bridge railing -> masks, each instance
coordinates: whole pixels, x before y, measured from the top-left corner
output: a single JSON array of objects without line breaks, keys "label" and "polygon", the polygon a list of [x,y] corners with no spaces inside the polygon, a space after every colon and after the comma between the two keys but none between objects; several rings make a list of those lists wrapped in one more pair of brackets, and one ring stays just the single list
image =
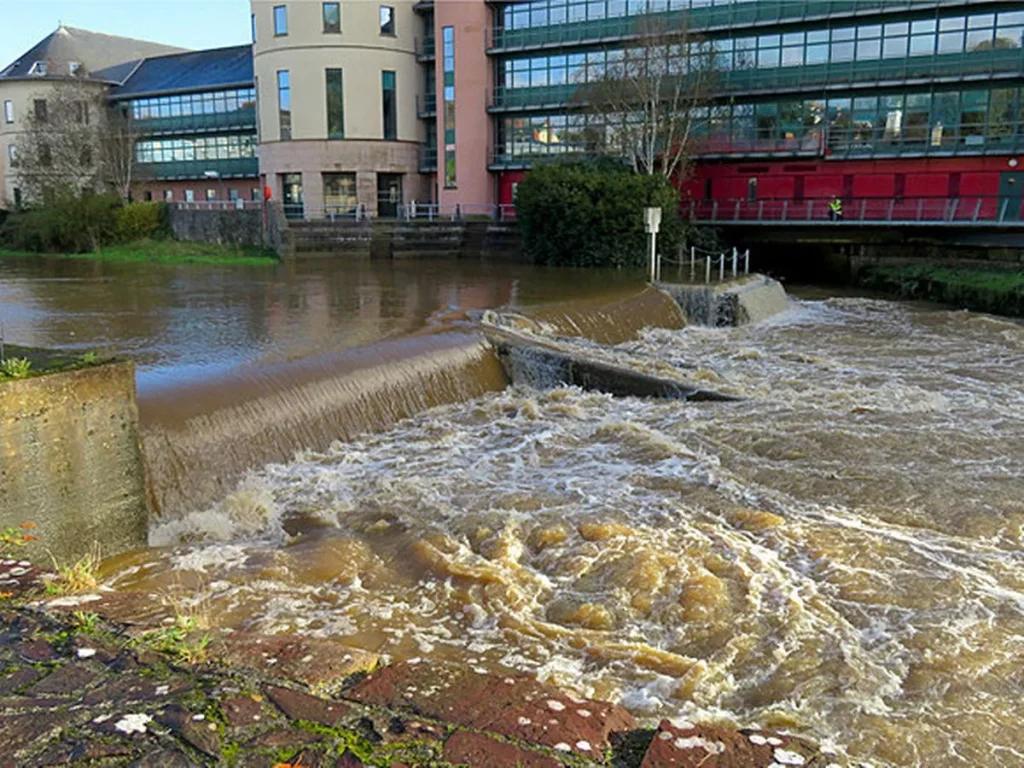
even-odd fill
[{"label": "bridge railing", "polygon": [[796,223],[840,225],[862,225],[885,224],[944,226],[1024,226],[1024,206],[1020,197],[1000,196],[965,196],[956,198],[936,197],[842,198],[842,218],[834,219],[830,205],[835,198],[797,200],[787,199],[747,200],[743,199],[704,200],[684,202],[682,211],[691,221],[725,224],[745,224]]}]

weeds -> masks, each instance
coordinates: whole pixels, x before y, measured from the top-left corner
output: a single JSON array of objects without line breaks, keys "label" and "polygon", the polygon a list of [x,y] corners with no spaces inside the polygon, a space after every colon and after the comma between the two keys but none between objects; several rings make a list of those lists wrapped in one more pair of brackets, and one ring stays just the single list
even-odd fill
[{"label": "weeds", "polygon": [[94,352],[91,351],[86,353],[82,356],[82,362],[87,365],[94,365],[98,363],[98,355]]},{"label": "weeds", "polygon": [[26,522],[16,528],[12,527],[0,531],[0,557],[4,556],[11,549],[24,546],[30,542],[36,540],[35,536],[23,531],[36,528],[36,523]]},{"label": "weeds", "polygon": [[61,565],[50,552],[50,556],[54,566],[55,574],[47,583],[45,588],[48,595],[67,595],[95,589],[99,586],[99,569],[102,559],[99,549],[95,547],[92,551],[71,565]]},{"label": "weeds", "polygon": [[210,635],[206,634],[196,637],[197,626],[194,620],[184,617],[176,617],[171,625],[146,632],[132,642],[136,645],[169,655],[175,660],[187,664],[196,664],[205,661],[207,657],[207,649],[212,640]]},{"label": "weeds", "polygon": [[29,375],[32,365],[30,360],[26,358],[9,358],[0,362],[0,376],[12,379],[22,379]]},{"label": "weeds", "polygon": [[83,611],[76,611],[71,615],[76,627],[83,632],[92,632],[96,630],[101,620],[100,616],[94,613]]}]

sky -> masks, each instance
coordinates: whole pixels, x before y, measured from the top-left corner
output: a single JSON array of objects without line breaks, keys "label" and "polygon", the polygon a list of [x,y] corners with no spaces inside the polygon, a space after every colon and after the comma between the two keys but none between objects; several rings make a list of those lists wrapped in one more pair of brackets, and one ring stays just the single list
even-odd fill
[{"label": "sky", "polygon": [[193,49],[220,47],[251,42],[249,0],[0,0],[0,70],[5,67],[58,27],[60,21],[68,26]]}]

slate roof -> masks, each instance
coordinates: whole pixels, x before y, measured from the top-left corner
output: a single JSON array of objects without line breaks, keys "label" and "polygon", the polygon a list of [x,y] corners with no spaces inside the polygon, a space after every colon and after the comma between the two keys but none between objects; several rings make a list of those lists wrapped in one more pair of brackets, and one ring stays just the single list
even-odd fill
[{"label": "slate roof", "polygon": [[[25,78],[53,79],[67,77],[71,74],[69,68],[70,62],[79,62],[83,68],[77,76],[104,80],[95,73],[120,65],[134,64],[147,57],[180,52],[186,49],[151,42],[93,32],[62,25],[11,64],[0,72],[0,79]],[[30,74],[36,61],[46,61],[48,73],[44,76]]]},{"label": "slate roof", "polygon": [[251,45],[247,45],[151,57],[145,59],[123,84],[111,90],[110,97],[114,99],[131,98],[156,94],[219,89],[232,86],[251,87],[254,82],[254,74]]}]

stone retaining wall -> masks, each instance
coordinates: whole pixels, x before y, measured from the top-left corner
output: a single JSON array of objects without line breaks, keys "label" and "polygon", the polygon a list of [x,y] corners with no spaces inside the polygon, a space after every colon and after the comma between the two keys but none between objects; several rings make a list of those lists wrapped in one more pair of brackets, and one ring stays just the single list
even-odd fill
[{"label": "stone retaining wall", "polygon": [[133,363],[118,362],[26,379],[0,382],[0,529],[35,522],[38,539],[18,554],[33,561],[50,563],[48,551],[62,563],[79,559],[98,544],[104,557],[147,544],[147,506],[144,473],[140,449]]},{"label": "stone retaining wall", "polygon": [[679,305],[690,323],[714,327],[736,326],[756,323],[783,311],[788,307],[788,300],[784,288],[777,281],[762,275],[752,275],[718,284],[683,284],[659,283],[658,287],[672,296]]}]

